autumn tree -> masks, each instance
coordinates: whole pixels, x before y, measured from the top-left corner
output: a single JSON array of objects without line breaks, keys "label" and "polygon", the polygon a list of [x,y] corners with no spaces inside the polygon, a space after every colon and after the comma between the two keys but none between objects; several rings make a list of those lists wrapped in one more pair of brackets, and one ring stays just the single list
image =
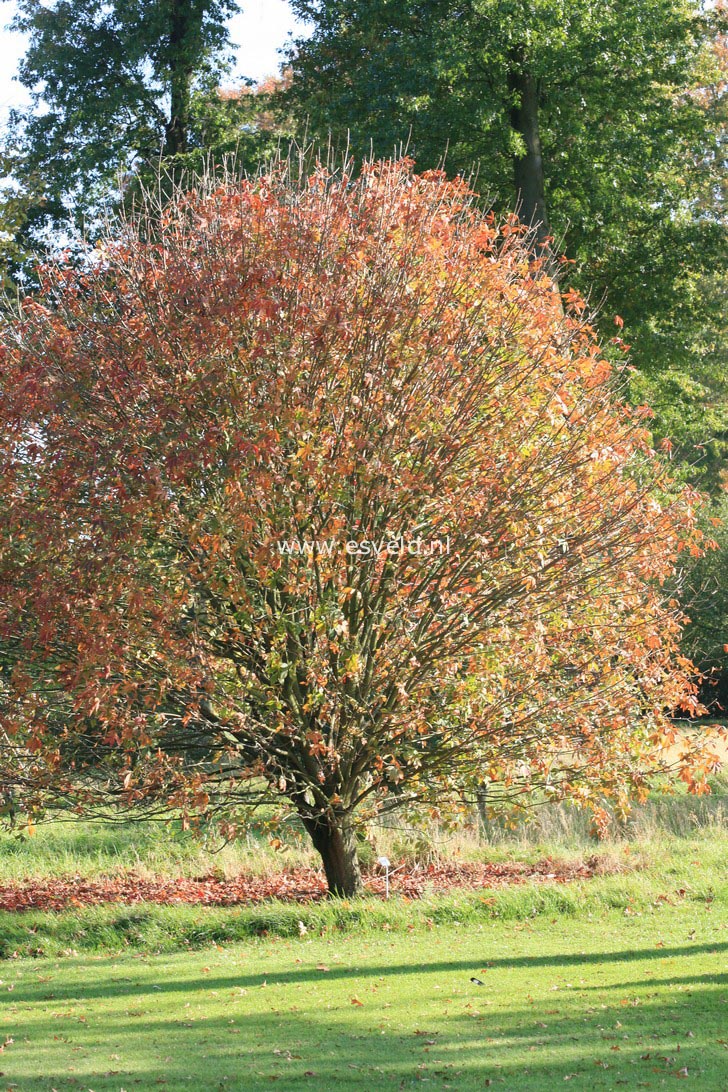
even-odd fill
[{"label": "autumn tree", "polygon": [[[320,168],[298,182],[283,168],[253,181],[204,182],[153,213],[153,232],[142,213],[77,267],[47,268],[40,296],[26,299],[3,335],[0,424],[0,641],[3,647],[0,778],[15,785],[19,808],[154,806],[213,814],[271,797],[287,800],[319,851],[332,893],[355,893],[361,884],[354,837],[357,819],[412,803],[463,798],[486,777],[493,796],[540,791],[597,808],[645,791],[662,742],[675,739],[665,712],[696,705],[687,662],[676,655],[680,610],[660,589],[682,552],[699,550],[690,490],[676,488],[649,444],[644,409],[632,411],[615,396],[615,376],[596,343],[582,300],[570,292],[564,309],[520,225],[480,214],[466,185],[400,162],[366,165],[356,178]],[[681,772],[693,788],[702,788],[710,759],[685,753]]]}]

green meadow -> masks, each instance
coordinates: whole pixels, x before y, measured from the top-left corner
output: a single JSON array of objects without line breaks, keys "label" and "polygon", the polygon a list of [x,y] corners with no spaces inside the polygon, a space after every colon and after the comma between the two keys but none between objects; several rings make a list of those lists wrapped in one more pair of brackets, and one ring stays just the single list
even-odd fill
[{"label": "green meadow", "polygon": [[623,910],[426,926],[415,908],[405,931],[374,929],[290,938],[273,937],[188,952],[81,954],[67,958],[9,960],[2,968],[3,1087],[32,1092],[56,1090],[189,1089],[312,1089],[415,1088],[478,1090],[488,1087],[529,1090],[587,1086],[593,1089],[660,1088],[686,1076],[698,1087],[718,1092],[728,1084],[728,924],[724,899],[676,905],[665,903],[625,915]]},{"label": "green meadow", "polygon": [[[598,875],[571,883],[533,882],[476,891],[426,891],[421,899],[328,900],[300,905],[269,900],[248,906],[118,904],[0,914],[0,1088],[29,1092],[128,1092],[133,1089],[341,1090],[371,1088],[485,1089],[662,1088],[684,1078],[711,1092],[728,1088],[728,882],[722,785],[708,801],[677,797],[645,807],[620,839],[596,844],[576,813],[544,812],[532,826],[515,831],[494,828],[485,840],[462,836],[441,846],[451,858],[517,860],[598,858]],[[83,824],[40,826],[33,838],[14,831],[0,836],[0,886],[54,876],[66,884],[82,878],[261,874],[314,861],[306,847],[294,837],[275,853],[262,836],[221,848],[170,826]],[[412,837],[383,831],[383,843],[412,867],[423,846]]]}]

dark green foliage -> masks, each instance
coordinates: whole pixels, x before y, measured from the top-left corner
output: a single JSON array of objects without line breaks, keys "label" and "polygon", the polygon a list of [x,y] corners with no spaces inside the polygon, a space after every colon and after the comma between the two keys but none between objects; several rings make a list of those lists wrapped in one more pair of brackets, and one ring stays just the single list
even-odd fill
[{"label": "dark green foliage", "polygon": [[195,146],[196,98],[211,94],[233,62],[226,23],[237,7],[235,0],[127,0],[105,3],[100,0],[56,0],[51,5],[34,0],[20,0],[14,27],[29,35],[29,46],[20,67],[19,79],[33,94],[33,106],[29,112],[14,111],[6,147],[14,177],[26,186],[31,177],[42,179],[42,198],[32,215],[50,224],[61,222],[69,210],[81,215],[93,209],[121,184],[159,159],[183,155]]},{"label": "dark green foliage", "polygon": [[726,662],[726,642],[728,638],[728,581],[725,576],[728,569],[728,495],[714,503],[706,520],[706,530],[715,541],[717,548],[688,564],[685,578],[686,592],[686,608],[692,622],[685,631],[684,649],[707,674],[702,689],[702,699],[713,715],[726,723],[728,719],[728,672],[718,666]]}]

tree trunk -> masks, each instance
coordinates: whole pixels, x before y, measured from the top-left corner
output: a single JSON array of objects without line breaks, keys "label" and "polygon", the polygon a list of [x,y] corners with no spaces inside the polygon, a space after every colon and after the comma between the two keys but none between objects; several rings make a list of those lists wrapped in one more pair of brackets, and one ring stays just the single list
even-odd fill
[{"label": "tree trunk", "polygon": [[476,790],[476,804],[478,812],[480,831],[483,836],[487,835],[489,825],[487,804],[488,800],[488,782],[482,782]]},{"label": "tree trunk", "polygon": [[524,155],[513,155],[514,181],[521,219],[535,229],[537,243],[545,243],[550,235],[550,227],[545,195],[545,181],[539,127],[539,96],[538,81],[518,63],[520,58],[514,56],[514,67],[508,75],[508,87],[514,97],[510,112],[510,125],[522,138],[526,150]]},{"label": "tree trunk", "polygon": [[189,0],[172,0],[170,11],[169,34],[169,62],[170,114],[165,133],[164,152],[165,157],[172,157],[186,151],[188,143],[190,102],[192,81],[192,72],[188,50],[189,25],[191,16]]},{"label": "tree trunk", "polygon": [[356,896],[362,892],[363,887],[357,854],[356,836],[353,827],[347,818],[328,816],[302,816],[302,821],[322,859],[330,894],[334,896]]}]

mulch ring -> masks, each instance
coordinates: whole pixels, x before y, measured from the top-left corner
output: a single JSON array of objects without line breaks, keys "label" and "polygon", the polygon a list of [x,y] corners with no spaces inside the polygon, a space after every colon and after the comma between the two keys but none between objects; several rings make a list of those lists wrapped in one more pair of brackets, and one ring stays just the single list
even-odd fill
[{"label": "mulch ring", "polygon": [[[323,873],[312,869],[296,868],[268,876],[240,876],[229,879],[207,876],[195,879],[179,878],[148,879],[132,874],[107,879],[53,878],[0,885],[0,910],[11,911],[75,909],[109,903],[139,904],[146,903],[214,906],[253,905],[274,899],[286,902],[303,904],[322,900],[328,895]],[[532,881],[565,883],[605,873],[605,861],[595,856],[579,862],[565,862],[546,859],[535,864],[519,862],[487,863],[450,862],[396,869],[390,874],[390,891],[413,900],[431,893],[446,893],[454,889],[469,890],[490,889]],[[364,878],[366,893],[383,897],[385,893],[384,875],[369,873]]]}]

